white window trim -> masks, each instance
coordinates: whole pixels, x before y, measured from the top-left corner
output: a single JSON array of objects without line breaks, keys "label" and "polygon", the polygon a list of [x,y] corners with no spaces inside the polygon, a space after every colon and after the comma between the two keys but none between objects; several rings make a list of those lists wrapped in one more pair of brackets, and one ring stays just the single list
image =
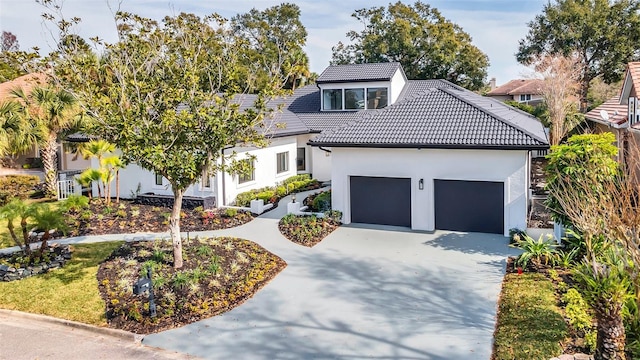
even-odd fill
[{"label": "white window trim", "polygon": [[[290,162],[289,151],[284,151],[282,152],[276,153],[276,176],[281,176],[281,175],[289,173],[290,169]],[[283,164],[285,165],[285,169],[281,171],[280,170],[280,159],[279,157],[284,154],[285,158]]]},{"label": "white window trim", "polygon": [[153,177],[152,188],[155,189],[164,189],[165,187],[165,179],[162,175],[161,182],[163,184],[157,184],[157,176],[161,176],[161,175],[154,172],[153,173]]},{"label": "white window trim", "polygon": [[255,165],[255,161],[248,159],[243,159],[244,162],[244,160],[251,161],[253,170],[252,171],[252,177],[250,180],[244,181],[240,181],[242,175],[240,174],[236,174],[236,178],[237,184],[240,188],[241,187],[252,184],[256,182],[256,176],[255,171],[256,173]]}]

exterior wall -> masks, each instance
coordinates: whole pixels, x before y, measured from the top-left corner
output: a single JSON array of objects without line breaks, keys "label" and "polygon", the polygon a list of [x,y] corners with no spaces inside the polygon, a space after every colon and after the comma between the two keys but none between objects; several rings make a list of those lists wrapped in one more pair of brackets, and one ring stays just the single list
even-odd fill
[{"label": "exterior wall", "polygon": [[[253,189],[274,185],[292,176],[297,174],[295,161],[297,148],[296,137],[285,137],[271,140],[270,146],[263,148],[234,148],[228,150],[224,153],[229,154],[235,150],[237,154],[236,159],[239,160],[247,157],[247,154],[256,156],[255,165],[255,180],[239,184],[237,175],[225,174],[219,174],[216,179],[217,193],[217,199],[223,199],[223,181],[222,177],[224,176],[224,203],[218,200],[218,205],[229,205],[234,201],[237,194]],[[277,154],[282,152],[289,152],[288,171],[277,174]]]},{"label": "exterior wall", "polygon": [[309,140],[316,136],[314,133],[309,135],[299,135],[297,138],[297,147],[305,147],[306,151],[306,171],[300,171],[297,173],[310,173],[312,177],[322,182],[331,180],[331,154],[316,147],[312,147],[306,144]]},{"label": "exterior wall", "polygon": [[489,97],[497,100],[500,101],[505,102],[503,101],[513,100],[513,97],[509,95],[486,95]]},{"label": "exterior wall", "polygon": [[394,75],[391,80],[391,85],[389,97],[390,101],[390,105],[396,102],[405,85],[407,80],[399,68]]},{"label": "exterior wall", "polygon": [[[508,237],[508,229],[515,228],[525,229],[527,216],[527,165],[529,156],[528,151],[483,150],[389,149],[333,148],[332,157],[332,198],[333,208],[344,212],[344,223],[350,223],[350,199],[349,176],[360,176],[401,177],[411,178],[412,188],[411,200],[412,214],[412,229],[431,231],[435,230],[434,199],[434,179],[493,181],[504,182],[505,190],[504,235]],[[424,190],[418,190],[419,179],[424,179]]]},{"label": "exterior wall", "polygon": [[[255,180],[239,184],[237,175],[224,174],[224,194],[226,198],[225,204],[230,204],[235,198],[238,193],[252,189],[275,185],[276,183],[296,174],[295,160],[296,152],[296,137],[285,138],[272,140],[270,146],[263,148],[234,148],[224,151],[228,155],[235,151],[237,160],[246,158],[248,154],[256,156],[255,167]],[[155,174],[140,167],[136,164],[130,164],[120,171],[120,197],[125,198],[130,198],[132,193],[136,192],[140,184],[140,194],[151,192],[160,195],[173,195],[168,181],[163,178],[163,185],[155,185]],[[201,197],[216,196],[216,202],[218,206],[222,205],[223,187],[222,173],[211,175],[211,187],[205,189],[201,181],[189,187],[185,192],[185,196]],[[276,153],[289,151],[289,167],[288,171],[277,174],[277,164]],[[92,163],[93,167],[98,167],[97,160],[93,159]],[[115,197],[115,180],[112,186],[112,193]],[[93,193],[97,196],[97,187],[94,185]]]},{"label": "exterior wall", "polygon": [[537,95],[533,94],[531,95],[531,99],[527,101],[520,101],[520,96],[519,94],[517,95],[513,95],[513,97],[506,100],[512,100],[518,102],[530,104],[537,104],[542,102],[544,100],[543,99],[542,95]]}]

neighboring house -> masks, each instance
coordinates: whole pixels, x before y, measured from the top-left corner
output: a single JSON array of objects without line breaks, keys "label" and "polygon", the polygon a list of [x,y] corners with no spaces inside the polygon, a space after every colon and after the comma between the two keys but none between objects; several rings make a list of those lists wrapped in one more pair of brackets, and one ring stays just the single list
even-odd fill
[{"label": "neighboring house", "polygon": [[[586,113],[585,118],[589,121],[594,131],[598,133],[605,132],[611,132],[615,134],[616,138],[616,143],[619,149],[619,161],[627,166],[631,165],[631,160],[629,157],[630,144],[633,143],[640,146],[640,62],[632,62],[628,63],[620,94],[610,99],[601,105]],[[631,153],[631,155],[637,155],[637,153]]]},{"label": "neighboring house", "polygon": [[[408,80],[399,63],[379,63],[329,66],[318,78],[317,83],[297,89],[291,97],[272,102],[274,106],[281,103],[282,109],[272,121],[286,125],[270,131],[271,144],[264,148],[232,148],[241,159],[248,153],[256,156],[255,171],[251,176],[233,176],[229,174],[209,174],[199,183],[189,188],[185,195],[199,197],[214,196],[218,205],[230,205],[239,192],[274,184],[296,174],[308,173],[320,181],[331,180],[333,208],[344,212],[344,222],[395,225],[421,230],[443,229],[497,233],[507,235],[510,228],[526,228],[529,191],[530,151],[548,148],[548,141],[541,123],[532,116],[490,98],[480,96],[444,80]],[[132,165],[121,173],[121,196],[127,196],[140,184],[140,193],[172,194],[165,179]]]},{"label": "neighboring house", "polygon": [[485,95],[500,101],[513,101],[521,103],[525,103],[531,105],[538,105],[543,101],[542,94],[542,80],[536,79],[520,79],[512,80],[503,85],[494,88],[495,82],[494,84],[495,79],[492,79],[492,89]]},{"label": "neighboring house", "polygon": [[[0,102],[14,101],[15,97],[11,94],[15,90],[21,89],[27,95],[36,86],[42,86],[46,85],[47,75],[40,73],[34,73],[21,76],[13,80],[2,83],[0,83]],[[59,145],[58,156],[58,170],[63,171],[77,171],[87,169],[90,165],[90,161],[84,159],[80,156],[75,156],[67,141],[61,141]],[[31,150],[25,153],[6,158],[4,162],[6,166],[21,168],[26,167],[38,166],[40,162],[39,148],[36,144]]]}]

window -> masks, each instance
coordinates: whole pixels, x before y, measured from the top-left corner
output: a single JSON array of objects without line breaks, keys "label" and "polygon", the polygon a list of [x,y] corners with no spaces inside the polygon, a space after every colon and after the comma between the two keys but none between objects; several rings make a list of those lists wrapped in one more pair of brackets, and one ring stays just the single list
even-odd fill
[{"label": "window", "polygon": [[289,152],[283,152],[281,153],[277,153],[277,173],[280,173],[285,172],[289,170]]},{"label": "window", "polygon": [[201,183],[203,188],[211,188],[211,178],[206,170],[205,172],[204,170]]},{"label": "window", "polygon": [[247,167],[249,168],[247,173],[243,173],[239,174],[238,179],[238,181],[240,184],[255,180],[255,173],[254,162],[249,159],[245,159],[240,161],[244,164],[242,164],[243,167]]},{"label": "window", "polygon": [[367,109],[378,109],[386,107],[388,103],[388,92],[387,88],[367,88]]},{"label": "window", "polygon": [[306,158],[305,153],[306,149],[303,147],[301,148],[297,148],[297,154],[296,161],[297,171],[305,171],[306,169]]},{"label": "window", "polygon": [[342,89],[328,89],[323,91],[323,110],[342,110]]},{"label": "window", "polygon": [[520,97],[520,102],[529,101],[531,100],[531,94],[521,94]]},{"label": "window", "polygon": [[160,186],[164,185],[163,184],[163,176],[161,174],[155,173],[155,185]]},{"label": "window", "polygon": [[364,96],[364,88],[359,88],[357,89],[345,89],[344,93],[345,95],[345,109],[349,110],[360,109],[364,109],[365,105]]}]

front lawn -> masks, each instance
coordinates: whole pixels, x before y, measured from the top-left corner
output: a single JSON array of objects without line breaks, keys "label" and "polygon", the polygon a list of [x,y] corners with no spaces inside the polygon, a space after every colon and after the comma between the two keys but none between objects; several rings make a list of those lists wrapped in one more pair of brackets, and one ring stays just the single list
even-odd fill
[{"label": "front lawn", "polygon": [[499,304],[497,324],[494,336],[494,360],[531,359],[549,359],[562,354],[563,349],[559,344],[569,336],[569,329],[557,304],[554,285],[544,274],[526,272],[520,275],[516,273],[509,273],[505,276]]},{"label": "front lawn", "polygon": [[73,258],[64,267],[44,274],[17,281],[7,282],[0,282],[0,307],[8,309],[47,315],[64,319],[102,326],[106,326],[105,305],[100,295],[96,278],[99,264],[107,258],[123,242],[109,242],[107,243],[79,244],[72,246]]}]

